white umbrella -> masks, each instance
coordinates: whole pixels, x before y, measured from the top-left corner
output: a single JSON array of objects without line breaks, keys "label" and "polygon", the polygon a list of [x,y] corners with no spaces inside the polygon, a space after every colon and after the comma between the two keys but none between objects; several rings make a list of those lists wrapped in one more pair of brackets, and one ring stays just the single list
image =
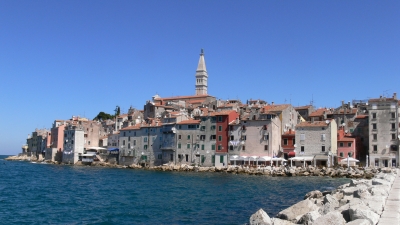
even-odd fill
[{"label": "white umbrella", "polygon": [[[235,161],[234,162],[235,167],[236,165],[236,160],[239,160],[237,158],[239,157],[237,155],[233,155],[231,158],[231,160]],[[233,159],[232,160],[232,158],[233,158]]]},{"label": "white umbrella", "polygon": [[368,158],[369,156],[367,154],[366,159],[366,167],[368,167]]},{"label": "white umbrella", "polygon": [[[256,158],[257,160],[258,156],[251,156],[252,159],[253,157],[253,161],[257,161]],[[258,163],[257,162],[257,164],[258,164]]]},{"label": "white umbrella", "polygon": [[244,160],[243,160],[243,164],[245,164],[245,161],[244,161],[248,156],[242,156],[242,157]]}]

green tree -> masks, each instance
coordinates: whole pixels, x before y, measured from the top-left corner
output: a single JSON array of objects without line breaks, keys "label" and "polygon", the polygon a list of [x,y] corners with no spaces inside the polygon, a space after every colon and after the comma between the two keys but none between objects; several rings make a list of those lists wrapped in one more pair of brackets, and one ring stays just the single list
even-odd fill
[{"label": "green tree", "polygon": [[109,119],[114,119],[114,116],[104,112],[100,112],[93,120],[97,120],[102,121]]}]

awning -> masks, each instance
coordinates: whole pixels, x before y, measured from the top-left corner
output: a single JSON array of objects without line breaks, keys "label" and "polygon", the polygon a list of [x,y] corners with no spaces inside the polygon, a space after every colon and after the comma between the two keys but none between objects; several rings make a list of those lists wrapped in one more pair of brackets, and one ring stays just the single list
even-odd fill
[{"label": "awning", "polygon": [[289,159],[289,160],[296,161],[311,161],[315,158],[312,156],[307,156],[303,157],[294,157]]},{"label": "awning", "polygon": [[328,155],[315,155],[314,160],[323,160],[327,161],[328,159]]},{"label": "awning", "polygon": [[82,156],[88,156],[93,157],[95,155],[91,154],[82,154]]},{"label": "awning", "polygon": [[117,148],[109,148],[108,151],[119,151],[119,149]]},{"label": "awning", "polygon": [[296,153],[293,151],[288,153],[288,157],[295,157]]},{"label": "awning", "polygon": [[96,150],[106,150],[106,148],[100,147],[88,147],[87,150],[91,150],[89,149]]},{"label": "awning", "polygon": [[272,158],[272,161],[288,161],[283,158]]},{"label": "awning", "polygon": [[358,162],[360,161],[351,157],[343,159],[342,158],[341,162],[348,162],[346,161],[353,162]]}]

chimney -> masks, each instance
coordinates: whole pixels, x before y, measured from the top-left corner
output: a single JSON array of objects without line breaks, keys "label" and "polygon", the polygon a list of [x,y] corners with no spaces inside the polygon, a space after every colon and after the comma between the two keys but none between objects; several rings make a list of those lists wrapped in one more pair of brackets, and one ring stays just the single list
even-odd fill
[{"label": "chimney", "polygon": [[396,100],[397,100],[397,93],[395,91],[393,94],[393,99]]}]

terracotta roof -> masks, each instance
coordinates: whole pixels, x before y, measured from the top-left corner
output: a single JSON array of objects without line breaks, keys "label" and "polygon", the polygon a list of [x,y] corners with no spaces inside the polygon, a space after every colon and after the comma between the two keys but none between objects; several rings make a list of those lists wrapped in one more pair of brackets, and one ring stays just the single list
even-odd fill
[{"label": "terracotta roof", "polygon": [[370,117],[367,115],[358,115],[354,118],[359,119],[364,119]]},{"label": "terracotta roof", "polygon": [[304,121],[306,122],[302,122],[296,125],[296,127],[325,127],[329,125],[329,123],[327,123],[324,121],[314,121],[316,122]]},{"label": "terracotta roof", "polygon": [[182,122],[177,123],[178,125],[189,124],[200,124],[200,120],[183,120],[185,121],[180,121]]},{"label": "terracotta roof", "polygon": [[355,138],[348,137],[344,137],[338,140],[339,141],[351,141],[351,142],[355,140]]},{"label": "terracotta roof", "polygon": [[318,109],[315,111],[309,114],[309,117],[314,117],[321,116],[325,113],[323,112],[327,112],[327,114],[330,110],[326,108],[321,108],[319,109]]},{"label": "terracotta roof", "polygon": [[136,130],[139,129],[140,129],[140,124],[134,124],[136,125],[126,127],[119,130],[135,130],[136,128]]},{"label": "terracotta roof", "polygon": [[368,102],[375,102],[390,101],[395,101],[398,99],[391,98],[387,98],[383,97],[381,98],[369,99]]},{"label": "terracotta roof", "polygon": [[312,105],[305,105],[307,106],[302,106],[294,107],[295,110],[304,110],[308,109],[312,107]]},{"label": "terracotta roof", "polygon": [[184,96],[169,97],[163,98],[157,98],[159,101],[159,99],[164,101],[167,100],[173,100],[186,99],[197,98],[212,97],[212,96],[205,94],[207,95],[200,95]]},{"label": "terracotta roof", "polygon": [[282,111],[290,106],[290,104],[282,104],[278,105],[268,105],[263,107],[264,111],[264,113],[273,112],[278,112]]},{"label": "terracotta roof", "polygon": [[120,114],[122,115],[117,116],[117,118],[121,118],[126,117],[129,115],[127,114]]},{"label": "terracotta roof", "polygon": [[295,135],[295,131],[293,130],[288,130],[290,131],[286,131],[283,135]]},{"label": "terracotta roof", "polygon": [[225,110],[217,112],[212,112],[211,115],[213,116],[224,115],[228,115],[233,112],[237,112],[234,110]]}]

